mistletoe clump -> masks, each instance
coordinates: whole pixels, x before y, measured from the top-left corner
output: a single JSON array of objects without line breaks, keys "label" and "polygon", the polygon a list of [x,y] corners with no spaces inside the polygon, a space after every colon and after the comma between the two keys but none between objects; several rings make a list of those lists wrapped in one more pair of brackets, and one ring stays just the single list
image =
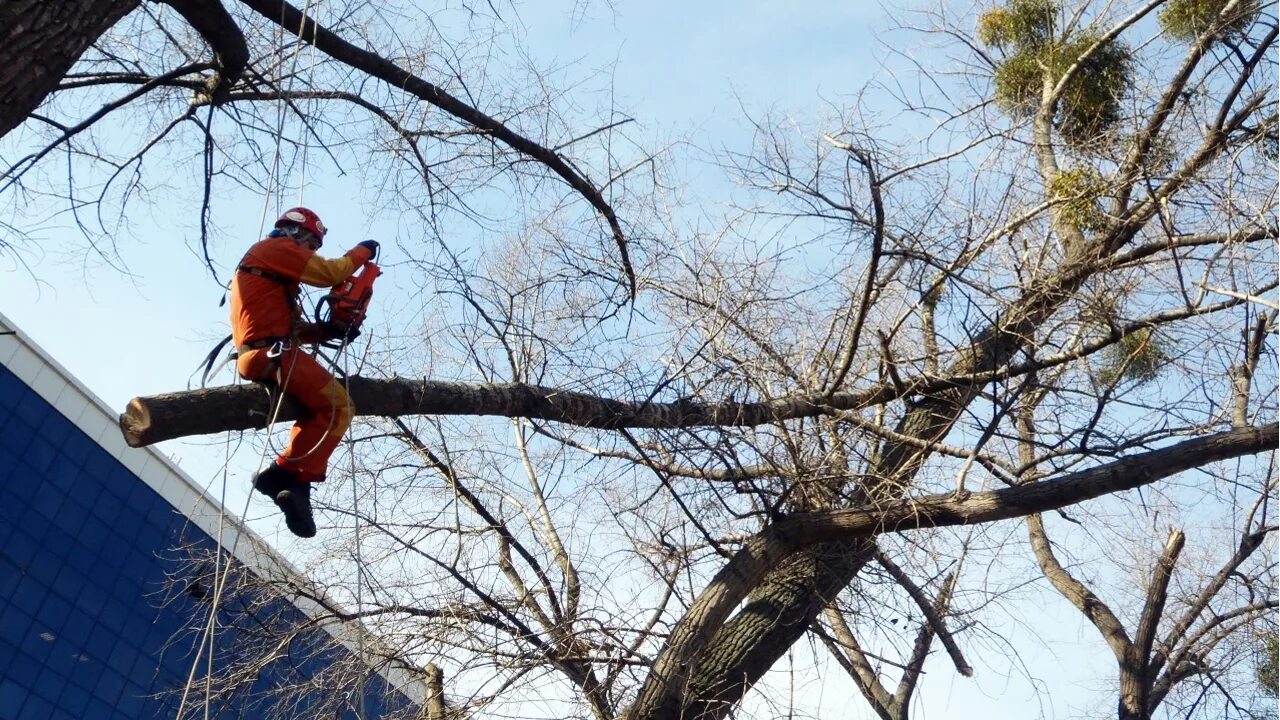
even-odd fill
[{"label": "mistletoe clump", "polygon": [[1258,16],[1261,6],[1256,0],[1245,0],[1224,17],[1223,12],[1232,0],[1171,0],[1159,13],[1159,21],[1164,31],[1176,39],[1191,42],[1205,33],[1212,33],[1225,39],[1241,36]]},{"label": "mistletoe clump", "polygon": [[1058,7],[1052,0],[1013,0],[1007,7],[989,10],[980,16],[978,34],[980,40],[989,47],[1012,48],[1038,46],[1050,41]]},{"label": "mistletoe clump", "polygon": [[988,11],[979,18],[978,38],[988,46],[1003,51],[1004,57],[994,72],[994,98],[998,106],[1011,115],[1028,116],[1040,107],[1046,87],[1055,87],[1073,65],[1080,64],[1066,84],[1055,108],[1054,124],[1067,139],[1076,144],[1086,144],[1121,118],[1121,100],[1131,81],[1131,51],[1115,38],[1099,44],[1100,34],[1087,30],[1069,37],[1059,37],[1055,34],[1059,7],[1051,0],[1012,0],[1007,6]]},{"label": "mistletoe clump", "polygon": [[1058,173],[1050,183],[1049,196],[1062,203],[1060,211],[1061,217],[1078,229],[1084,231],[1094,231],[1102,229],[1106,223],[1106,216],[1099,201],[1106,191],[1106,184],[1103,178],[1094,170],[1087,168],[1078,168]]},{"label": "mistletoe clump", "polygon": [[1100,385],[1109,386],[1123,380],[1144,384],[1157,378],[1162,370],[1170,363],[1171,357],[1160,337],[1156,334],[1153,328],[1147,327],[1125,335],[1114,345],[1108,347],[1102,354],[1102,363],[1095,376]]}]

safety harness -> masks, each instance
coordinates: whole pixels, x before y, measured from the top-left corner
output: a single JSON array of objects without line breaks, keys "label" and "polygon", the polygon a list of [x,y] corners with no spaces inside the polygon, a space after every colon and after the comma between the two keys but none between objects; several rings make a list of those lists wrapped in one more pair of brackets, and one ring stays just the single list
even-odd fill
[{"label": "safety harness", "polygon": [[[261,268],[240,264],[236,271],[260,277],[277,284],[283,289],[291,317],[294,317],[294,310],[299,308],[298,297],[300,293],[298,282],[279,273]],[[268,357],[276,357],[292,348],[292,336],[274,336],[251,340],[235,348],[235,352],[239,354],[263,348],[272,348],[268,353]]]},{"label": "safety harness", "polygon": [[[267,357],[275,359],[292,348],[293,338],[289,336],[270,336],[254,339],[234,347],[218,368],[235,361],[241,354],[255,350],[269,348]],[[236,271],[261,277],[282,286],[292,316],[294,308],[298,307],[297,298],[300,292],[297,282],[279,273],[261,268],[240,264]],[[206,357],[204,361],[204,371],[201,378],[202,387],[207,384],[208,377],[214,372],[214,364],[219,353],[232,339],[232,335],[228,335],[217,344]]]},{"label": "safety harness", "polygon": [[[338,350],[357,334],[366,316],[371,299],[374,280],[381,274],[380,268],[372,262],[367,262],[358,274],[340,284],[320,299],[315,310],[315,318],[320,325],[340,330],[341,334],[328,341],[321,341],[316,344]],[[240,354],[269,347],[267,357],[274,359],[291,350],[295,339],[291,336],[275,336],[254,339],[234,348],[219,367],[233,362]],[[291,317],[295,308],[299,308],[298,297],[301,289],[296,281],[271,270],[240,264],[236,271],[261,277],[280,285],[284,290]],[[214,370],[214,364],[219,353],[232,340],[229,334],[205,358],[201,383],[203,387]]]}]

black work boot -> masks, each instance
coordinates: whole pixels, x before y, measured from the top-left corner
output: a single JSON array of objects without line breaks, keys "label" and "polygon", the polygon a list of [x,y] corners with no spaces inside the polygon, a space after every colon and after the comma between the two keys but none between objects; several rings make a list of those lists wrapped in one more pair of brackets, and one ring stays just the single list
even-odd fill
[{"label": "black work boot", "polygon": [[253,485],[255,489],[269,498],[274,500],[279,492],[292,485],[295,480],[294,475],[281,466],[274,463],[254,477]]},{"label": "black work boot", "polygon": [[314,521],[310,500],[311,483],[291,478],[290,484],[275,495],[274,499],[275,503],[283,513],[288,529],[298,537],[307,538],[314,537],[317,533],[317,528]]}]

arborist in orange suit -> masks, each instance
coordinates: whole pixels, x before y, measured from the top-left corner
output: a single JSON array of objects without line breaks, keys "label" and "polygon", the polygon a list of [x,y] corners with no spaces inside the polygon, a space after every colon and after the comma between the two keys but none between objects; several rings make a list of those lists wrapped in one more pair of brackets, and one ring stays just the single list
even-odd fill
[{"label": "arborist in orange suit", "polygon": [[348,329],[304,322],[299,298],[300,283],[320,287],[332,287],[350,278],[357,269],[377,256],[378,242],[365,240],[336,260],[317,256],[327,230],[317,215],[309,209],[299,207],[288,210],[277,220],[271,234],[248,249],[231,281],[230,296],[232,337],[238,353],[237,371],[246,380],[270,382],[309,409],[310,416],[295,422],[287,446],[273,463],[254,478],[254,488],[271,498],[283,513],[289,530],[301,537],[312,537],[317,533],[310,502],[311,484],[325,480],[328,461],[349,426],[355,408],[340,382],[300,346],[343,337]]}]

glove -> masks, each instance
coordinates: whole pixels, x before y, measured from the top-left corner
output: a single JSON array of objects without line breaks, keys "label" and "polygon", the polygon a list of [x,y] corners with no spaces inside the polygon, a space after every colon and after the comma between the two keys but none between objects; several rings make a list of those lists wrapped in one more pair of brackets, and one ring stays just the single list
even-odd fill
[{"label": "glove", "polygon": [[372,240],[367,240],[358,244],[358,247],[363,247],[370,251],[370,260],[375,259],[378,253],[379,247],[379,242]]},{"label": "glove", "polygon": [[335,321],[328,321],[322,325],[322,332],[326,340],[340,340],[351,341],[358,337],[361,333],[359,327],[348,327]]}]

